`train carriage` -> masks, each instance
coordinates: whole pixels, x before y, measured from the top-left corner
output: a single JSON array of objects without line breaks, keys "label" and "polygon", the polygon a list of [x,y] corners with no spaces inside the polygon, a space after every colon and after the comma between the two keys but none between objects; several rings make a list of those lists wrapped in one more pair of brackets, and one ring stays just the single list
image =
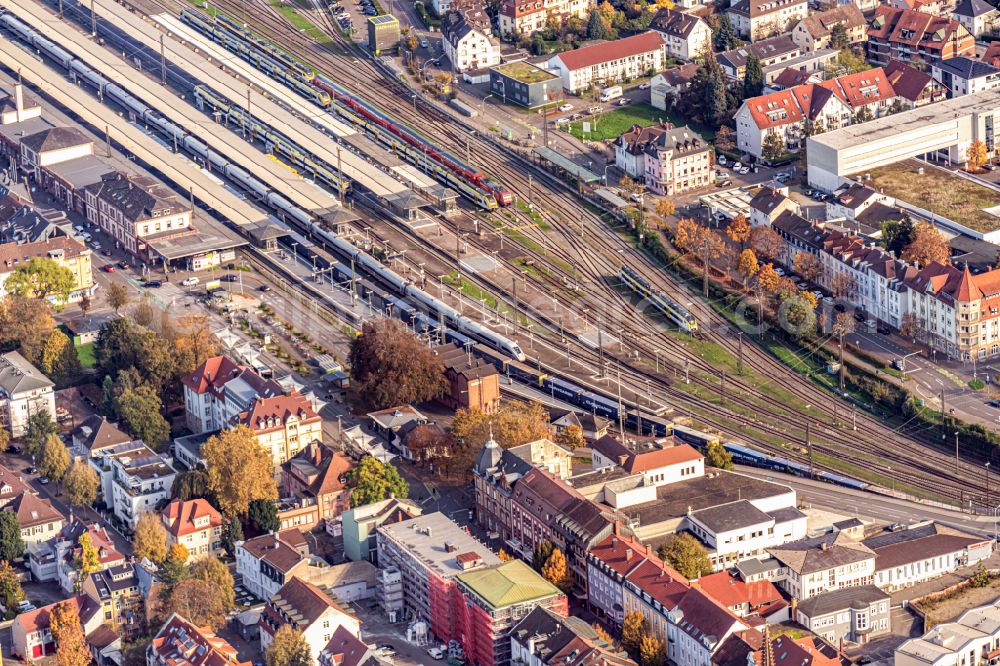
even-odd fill
[{"label": "train carriage", "polygon": [[684,426],[673,425],[673,434],[676,438],[704,451],[710,443],[721,444],[719,436],[704,432]]}]

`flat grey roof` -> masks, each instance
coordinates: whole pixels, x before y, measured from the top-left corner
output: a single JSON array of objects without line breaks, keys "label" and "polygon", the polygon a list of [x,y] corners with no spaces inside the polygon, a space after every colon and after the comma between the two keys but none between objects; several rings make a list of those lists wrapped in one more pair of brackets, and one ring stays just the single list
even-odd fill
[{"label": "flat grey roof", "polygon": [[[423,565],[434,570],[444,578],[450,578],[465,571],[456,563],[456,556],[465,553],[473,552],[481,556],[484,566],[492,566],[501,564],[499,557],[441,512],[434,512],[407,521],[378,527],[379,532],[399,544]],[[450,553],[445,544],[451,545]]]},{"label": "flat grey roof", "polygon": [[540,146],[533,149],[534,153],[543,159],[550,162],[572,174],[572,175],[586,183],[589,183],[601,180],[601,177],[586,169],[567,158],[560,153],[548,147]]},{"label": "flat grey roof", "polygon": [[106,161],[94,155],[89,155],[46,167],[48,171],[52,172],[76,189],[81,189],[86,186],[100,182],[103,175],[113,173],[116,169]]},{"label": "flat grey roof", "polygon": [[810,137],[809,141],[823,145],[835,150],[840,150],[894,136],[908,131],[922,129],[929,125],[958,119],[977,113],[994,111],[1000,109],[1000,90],[995,89],[942,101],[915,109],[894,114],[863,123],[848,126]]},{"label": "flat grey roof", "polygon": [[27,119],[19,123],[15,123],[7,125],[0,125],[0,135],[15,143],[19,143],[23,138],[44,130],[52,128],[52,124],[42,117],[36,117]]},{"label": "flat grey roof", "polygon": [[803,64],[826,58],[831,58],[839,52],[834,49],[827,48],[814,51],[796,57],[789,60],[773,64],[762,68],[765,73],[770,73],[776,71],[781,71],[788,68],[797,68]]},{"label": "flat grey roof", "polygon": [[691,517],[695,519],[716,534],[769,522],[772,518],[745,499],[710,507],[692,512]]},{"label": "flat grey roof", "polygon": [[213,219],[206,216],[202,216],[193,221],[193,226],[196,230],[196,234],[177,235],[173,237],[158,239],[154,237],[147,237],[146,242],[159,254],[167,260],[176,260],[207,252],[240,247],[248,245],[248,241]]}]

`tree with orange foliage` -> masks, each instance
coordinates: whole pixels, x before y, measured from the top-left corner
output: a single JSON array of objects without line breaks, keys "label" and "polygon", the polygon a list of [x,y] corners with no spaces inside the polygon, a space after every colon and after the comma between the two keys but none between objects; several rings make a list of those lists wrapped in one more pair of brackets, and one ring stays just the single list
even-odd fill
[{"label": "tree with orange foliage", "polygon": [[708,297],[708,285],[711,262],[723,255],[724,243],[717,233],[700,225],[692,219],[686,218],[679,222],[675,238],[678,246],[698,257],[703,267],[703,295]]},{"label": "tree with orange foliage", "polygon": [[773,260],[777,258],[783,246],[784,242],[779,234],[769,227],[759,226],[751,229],[749,238],[751,247],[753,248],[758,257]]},{"label": "tree with orange foliage", "polygon": [[759,270],[759,264],[756,256],[752,249],[747,248],[741,252],[738,259],[737,270],[743,278],[743,282],[744,288],[746,288],[748,280],[754,276]]},{"label": "tree with orange foliage", "polygon": [[745,216],[741,214],[730,221],[726,228],[726,234],[731,241],[738,243],[741,250],[745,249],[750,238],[751,232],[751,228]]},{"label": "tree with orange foliage", "polygon": [[79,615],[78,608],[74,600],[65,600],[55,605],[50,614],[50,630],[57,646],[56,653],[57,666],[88,666],[91,662],[91,655],[88,647]]},{"label": "tree with orange foliage", "polygon": [[902,260],[915,263],[922,267],[934,262],[945,264],[949,263],[950,248],[947,242],[938,230],[931,224],[924,222],[920,222],[915,225],[911,243],[905,247],[902,254]]},{"label": "tree with orange foliage", "polygon": [[812,253],[799,251],[795,256],[793,263],[794,270],[806,280],[809,282],[814,282],[822,275],[823,269],[821,261]]},{"label": "tree with orange foliage", "polygon": [[831,285],[831,290],[835,298],[848,300],[852,299],[857,290],[858,285],[856,277],[852,273],[844,272],[839,272],[833,278]]},{"label": "tree with orange foliage", "polygon": [[774,292],[779,287],[780,278],[771,263],[764,263],[759,269],[754,277],[754,288],[756,292],[758,303],[758,324],[760,328],[760,333],[763,337],[763,307],[766,294]]}]

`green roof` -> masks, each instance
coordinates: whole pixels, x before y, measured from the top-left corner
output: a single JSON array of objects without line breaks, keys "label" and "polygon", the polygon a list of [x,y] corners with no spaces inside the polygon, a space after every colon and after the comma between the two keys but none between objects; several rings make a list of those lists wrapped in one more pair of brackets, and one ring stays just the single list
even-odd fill
[{"label": "green roof", "polygon": [[561,594],[560,590],[546,580],[521,560],[511,560],[493,567],[460,574],[455,578],[463,585],[479,596],[493,609],[503,608],[508,606],[530,602],[554,595]]}]

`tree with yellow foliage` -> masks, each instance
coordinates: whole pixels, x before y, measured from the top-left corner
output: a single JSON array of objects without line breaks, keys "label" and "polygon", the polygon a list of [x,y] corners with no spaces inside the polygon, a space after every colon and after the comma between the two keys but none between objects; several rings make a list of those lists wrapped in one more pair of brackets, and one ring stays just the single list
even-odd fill
[{"label": "tree with yellow foliage", "polygon": [[563,553],[559,548],[554,548],[541,571],[543,577],[558,588],[565,593],[572,589],[573,583],[573,576]]}]

